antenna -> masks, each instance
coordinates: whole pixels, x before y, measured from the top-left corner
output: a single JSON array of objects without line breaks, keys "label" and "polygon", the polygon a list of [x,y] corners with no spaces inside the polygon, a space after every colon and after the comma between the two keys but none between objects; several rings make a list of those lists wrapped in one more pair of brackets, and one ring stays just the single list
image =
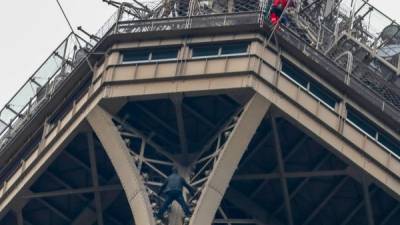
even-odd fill
[{"label": "antenna", "polygon": [[56,0],[57,3],[66,21],[67,22],[70,29],[72,33],[75,37],[78,44],[80,48],[82,47],[78,38],[76,35],[76,34],[66,14],[60,2],[58,1],[60,0]]}]

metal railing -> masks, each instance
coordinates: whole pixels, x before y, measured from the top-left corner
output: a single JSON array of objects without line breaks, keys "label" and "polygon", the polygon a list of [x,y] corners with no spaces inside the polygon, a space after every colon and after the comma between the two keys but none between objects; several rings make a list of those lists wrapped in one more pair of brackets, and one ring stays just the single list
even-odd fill
[{"label": "metal railing", "polygon": [[0,149],[11,139],[28,120],[33,117],[43,104],[54,92],[58,88],[60,84],[70,73],[79,62],[76,61],[75,54],[80,47],[81,46],[87,43],[81,38],[71,33],[66,38],[46,60],[34,73],[0,111]]}]

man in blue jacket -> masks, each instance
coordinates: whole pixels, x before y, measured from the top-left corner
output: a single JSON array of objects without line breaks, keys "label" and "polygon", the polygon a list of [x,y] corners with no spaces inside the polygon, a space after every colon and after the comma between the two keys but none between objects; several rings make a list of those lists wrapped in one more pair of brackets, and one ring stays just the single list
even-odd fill
[{"label": "man in blue jacket", "polygon": [[165,200],[158,212],[157,214],[157,218],[161,218],[173,201],[177,201],[180,205],[182,208],[184,212],[186,217],[189,217],[190,213],[190,210],[183,197],[183,192],[182,194],[183,186],[187,188],[191,195],[194,195],[194,191],[192,187],[179,175],[176,168],[172,168],[172,172],[162,186],[159,192],[159,195],[162,194],[165,196]]}]

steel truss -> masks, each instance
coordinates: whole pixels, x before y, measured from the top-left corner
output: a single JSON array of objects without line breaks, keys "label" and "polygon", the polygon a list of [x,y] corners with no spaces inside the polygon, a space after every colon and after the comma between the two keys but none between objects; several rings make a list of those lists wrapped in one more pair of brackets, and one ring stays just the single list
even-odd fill
[{"label": "steel truss", "polygon": [[[130,124],[129,116],[122,117],[112,116],[100,108],[95,109],[88,119],[96,134],[106,150],[112,146],[114,150],[117,143],[123,151],[109,151],[111,161],[115,160],[116,154],[123,155],[129,163],[129,167],[123,167],[125,172],[130,168],[137,168],[139,176],[139,182],[143,182],[145,190],[136,192],[136,196],[142,194],[149,199],[148,214],[157,209],[163,200],[157,193],[161,183],[172,166],[178,166],[197,189],[196,195],[188,199],[195,210],[192,218],[191,223],[201,220],[210,219],[206,224],[239,224],[243,223],[256,225],[265,224],[281,225],[295,223],[289,218],[293,216],[293,208],[291,204],[300,191],[311,179],[329,177],[340,177],[314,209],[302,223],[304,225],[310,224],[321,211],[351,179],[349,169],[320,170],[333,156],[329,154],[325,156],[308,172],[287,172],[285,166],[307,142],[309,138],[303,135],[298,138],[285,155],[280,144],[283,138],[278,130],[279,124],[275,117],[281,117],[274,111],[265,116],[265,112],[269,109],[269,102],[256,95],[244,106],[239,108],[225,121],[199,152],[192,155],[182,149],[179,154],[175,155],[152,140],[155,134],[146,134]],[[71,224],[91,224],[95,222],[102,225],[105,219],[114,221],[113,224],[122,224],[116,219],[103,213],[103,209],[109,207],[115,197],[105,200],[99,201],[99,193],[117,190],[123,190],[129,198],[131,188],[120,178],[123,186],[112,184],[117,178],[106,179],[96,172],[96,165],[93,133],[89,132],[86,135],[90,161],[90,165],[86,164],[67,152],[62,153],[86,170],[91,176],[93,187],[75,189],[50,172],[46,172],[51,179],[56,181],[64,186],[65,190],[31,193],[26,192],[22,199],[36,199],[47,208]],[[275,151],[277,164],[273,171],[268,173],[255,173],[247,174],[234,172],[245,168],[255,155],[263,149],[266,142],[272,139],[274,144],[270,147]],[[48,202],[46,198],[71,195],[78,196],[82,199],[88,201],[84,194],[93,193],[95,197],[81,213],[75,218],[70,217]],[[284,194],[284,200],[281,206],[270,212],[253,200],[271,180],[279,180]],[[211,190],[218,190],[222,178],[217,176],[220,171],[229,182],[230,178],[226,173],[228,167],[220,167],[226,161],[232,169],[232,181],[244,182],[258,180],[264,181],[249,195],[245,195],[234,187],[225,186],[226,190],[219,200],[215,197],[207,198]],[[365,209],[369,224],[375,224],[371,204],[371,200],[379,189],[372,187],[367,179],[363,179],[363,197],[356,206],[343,220],[341,224],[348,224],[356,214]],[[265,135],[246,156],[242,157],[243,151],[248,151],[243,140],[251,140],[255,134],[245,130],[248,126],[253,128],[253,133],[257,127],[250,124],[268,120],[272,128]],[[288,190],[287,185],[287,180],[299,177],[303,179],[294,189]],[[182,212],[178,211],[170,213],[169,218],[164,220],[164,224],[179,224],[182,220],[170,221],[174,214],[178,219]],[[238,218],[228,212],[233,207],[247,214],[246,218]],[[387,214],[382,224],[386,224],[399,209],[398,205]],[[215,204],[215,211],[202,214],[201,206],[206,205],[208,210],[211,204]],[[283,209],[286,214],[287,221],[278,220],[278,215]],[[31,223],[24,218],[22,213],[16,210],[19,220],[27,224]],[[118,165],[114,165],[117,171],[125,165],[119,157]],[[147,224],[141,220],[133,212],[136,224]],[[190,163],[182,160],[180,153],[192,159]],[[236,158],[237,166],[232,163],[232,157]],[[234,148],[241,149],[242,153],[236,152]],[[142,108],[148,115],[153,113]],[[96,113],[102,115],[101,122]],[[260,117],[254,122],[255,114]],[[176,106],[187,108],[186,104]],[[131,200],[135,205],[136,197]],[[107,142],[103,137],[107,133]],[[180,134],[178,125],[176,132]],[[243,144],[241,147],[235,140]],[[142,210],[146,208],[140,203]],[[118,174],[119,178],[126,175]],[[207,119],[197,114],[199,118]],[[103,121],[108,121],[106,126]],[[104,184],[99,186],[99,181]]]}]

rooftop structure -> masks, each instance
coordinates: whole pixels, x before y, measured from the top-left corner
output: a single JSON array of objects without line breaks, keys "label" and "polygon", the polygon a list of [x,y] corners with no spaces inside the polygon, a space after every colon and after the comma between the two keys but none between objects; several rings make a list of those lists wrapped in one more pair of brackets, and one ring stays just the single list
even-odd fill
[{"label": "rooftop structure", "polygon": [[[395,225],[400,217],[400,82],[399,78],[400,26],[364,0],[339,0],[293,1],[284,13],[289,23],[273,26],[269,23],[271,1],[249,0],[171,0],[118,2],[104,0],[118,10],[95,35],[79,28],[82,34],[71,33],[0,112],[0,179],[3,184],[0,193],[0,224],[80,224],[120,224],[155,225],[154,213],[164,199],[157,194],[161,183],[173,166],[198,190],[190,199],[193,211],[189,225],[226,224],[288,224],[369,224]],[[174,205],[163,224],[182,225],[181,211]]]}]

